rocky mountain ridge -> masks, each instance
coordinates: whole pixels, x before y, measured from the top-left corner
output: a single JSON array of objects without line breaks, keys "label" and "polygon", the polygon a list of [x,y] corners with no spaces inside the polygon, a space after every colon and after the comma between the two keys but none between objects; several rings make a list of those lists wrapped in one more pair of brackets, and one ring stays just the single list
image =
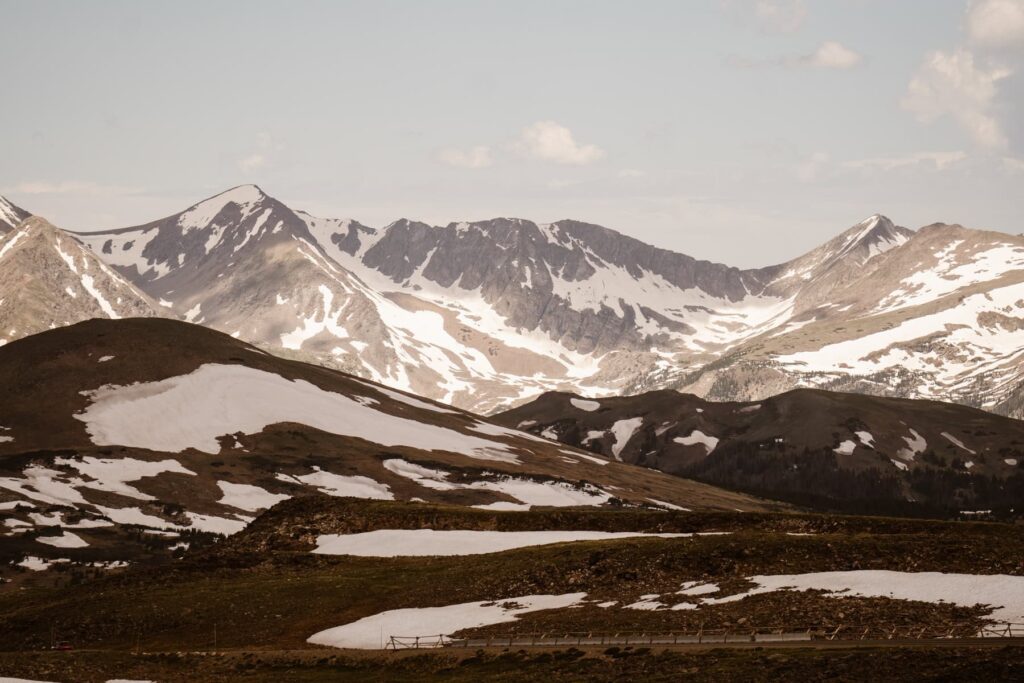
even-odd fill
[{"label": "rocky mountain ridge", "polygon": [[592,399],[554,392],[494,417],[494,421],[611,458],[747,492],[771,492],[772,497],[820,509],[876,514],[991,515],[1013,516],[1024,491],[1024,422],[955,404],[828,392],[815,389],[797,389],[757,402],[713,402],[666,389],[633,396]]}]

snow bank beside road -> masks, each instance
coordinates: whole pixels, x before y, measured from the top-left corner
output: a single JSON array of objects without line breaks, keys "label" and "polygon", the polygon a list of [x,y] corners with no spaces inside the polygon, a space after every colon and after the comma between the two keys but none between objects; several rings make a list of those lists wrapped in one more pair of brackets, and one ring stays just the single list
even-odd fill
[{"label": "snow bank beside road", "polygon": [[579,541],[606,540],[642,537],[675,538],[691,537],[690,533],[659,533],[580,531],[502,531],[405,529],[385,529],[353,534],[327,534],[318,536],[316,554],[349,555],[368,557],[431,556],[458,556],[491,553],[532,546]]},{"label": "snow bank beside road", "polygon": [[522,614],[541,610],[566,608],[577,604],[586,597],[586,593],[572,593],[560,595],[531,595],[496,601],[483,601],[457,604],[440,607],[412,608],[390,610],[364,618],[351,623],[318,632],[307,639],[308,643],[341,648],[368,649],[381,649],[387,644],[392,636],[406,636],[451,634],[460,630],[514,621]]}]

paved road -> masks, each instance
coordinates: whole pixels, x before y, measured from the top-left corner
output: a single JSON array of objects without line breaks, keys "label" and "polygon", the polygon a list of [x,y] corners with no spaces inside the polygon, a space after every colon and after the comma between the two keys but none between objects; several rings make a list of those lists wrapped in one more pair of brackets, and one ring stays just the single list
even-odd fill
[{"label": "paved road", "polygon": [[774,643],[778,642],[811,641],[811,635],[806,632],[776,634],[757,634],[753,638],[749,635],[678,635],[575,637],[571,636],[543,638],[506,638],[454,640],[447,647],[542,647],[565,646],[661,645],[715,644],[732,643]]},{"label": "paved road", "polygon": [[999,647],[1024,647],[1024,637],[984,638],[885,639],[881,640],[835,640],[811,639],[804,634],[778,634],[774,636],[761,636],[754,640],[748,637],[731,636],[727,639],[721,636],[705,637],[700,641],[695,637],[632,639],[594,639],[556,638],[531,641],[501,641],[478,639],[458,642],[442,649],[468,649],[547,648],[561,647],[596,648],[619,646],[691,649],[728,648],[803,648],[826,649],[877,648],[939,648],[962,647],[980,648]]}]

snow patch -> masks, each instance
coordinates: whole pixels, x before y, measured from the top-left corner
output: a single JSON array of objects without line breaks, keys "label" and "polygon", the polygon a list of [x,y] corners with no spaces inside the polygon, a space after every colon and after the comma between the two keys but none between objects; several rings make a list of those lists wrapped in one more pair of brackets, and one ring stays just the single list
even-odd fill
[{"label": "snow patch", "polygon": [[961,441],[947,432],[942,432],[941,435],[943,437],[961,449],[973,455],[977,455],[976,451],[969,448]]},{"label": "snow patch", "polygon": [[672,440],[676,443],[687,446],[699,444],[703,445],[707,454],[713,452],[719,442],[719,438],[708,435],[699,430],[695,430],[689,436],[683,437],[676,437]]},{"label": "snow patch", "polygon": [[684,582],[681,587],[676,593],[680,595],[689,596],[697,596],[706,595],[718,592],[720,589],[716,583],[711,582],[705,583],[697,581],[692,581],[688,582]]},{"label": "snow patch", "polygon": [[906,442],[908,447],[900,449],[897,454],[901,458],[910,461],[914,460],[915,456],[923,452],[927,446],[926,440],[913,429],[909,429],[911,436],[902,438]]},{"label": "snow patch", "polygon": [[580,486],[560,481],[541,481],[504,475],[495,478],[463,483],[455,483],[447,480],[449,473],[408,462],[401,459],[390,459],[383,462],[385,469],[414,481],[421,486],[435,490],[449,490],[458,489],[483,490],[502,494],[518,500],[519,504],[500,501],[485,505],[474,506],[489,509],[523,509],[533,506],[565,507],[576,506],[599,506],[609,501],[612,496],[599,488],[589,484]]},{"label": "snow patch", "polygon": [[866,431],[856,431],[855,434],[858,438],[861,443],[866,446],[870,448],[874,448],[874,437],[870,432]]},{"label": "snow patch", "polygon": [[390,640],[391,636],[410,636],[450,634],[461,630],[515,621],[520,614],[549,609],[563,609],[579,604],[586,596],[586,592],[558,595],[530,595],[494,601],[483,601],[457,604],[439,607],[410,608],[390,610],[357,620],[351,623],[318,632],[307,639],[308,643],[341,648],[368,649],[382,649]]},{"label": "snow patch", "polygon": [[614,439],[612,447],[612,451],[613,455],[616,459],[621,461],[621,453],[624,448],[637,430],[643,425],[643,417],[636,417],[616,421],[612,426],[610,430]]},{"label": "snow patch", "polygon": [[39,536],[36,540],[41,543],[52,546],[62,548],[81,548],[90,545],[86,541],[77,535],[68,531],[64,531],[60,536]]},{"label": "snow patch", "polygon": [[598,410],[600,407],[600,403],[596,401],[576,398],[571,398],[570,403],[575,407],[583,411],[592,412]]},{"label": "snow patch", "polygon": [[322,470],[318,467],[314,467],[314,472],[303,475],[296,475],[278,474],[277,479],[285,482],[315,486],[321,492],[328,495],[339,497],[349,497],[380,500],[394,500],[394,496],[387,485],[376,481],[368,477],[359,475],[340,475]]},{"label": "snow patch", "polygon": [[852,440],[845,440],[837,447],[833,449],[836,454],[843,455],[849,455],[853,454],[857,444]]},{"label": "snow patch", "polygon": [[222,505],[226,505],[253,512],[269,508],[278,503],[291,497],[289,495],[272,493],[258,486],[234,483],[225,481],[218,481],[217,484],[223,493],[222,498],[217,502]]}]

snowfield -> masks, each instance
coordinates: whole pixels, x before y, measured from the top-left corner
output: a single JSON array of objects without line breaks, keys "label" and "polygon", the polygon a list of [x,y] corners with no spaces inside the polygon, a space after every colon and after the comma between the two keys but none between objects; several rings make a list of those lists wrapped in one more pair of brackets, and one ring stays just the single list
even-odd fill
[{"label": "snowfield", "polygon": [[705,598],[703,604],[717,604],[741,600],[748,596],[784,590],[818,590],[831,597],[855,596],[864,597],[884,597],[935,603],[946,602],[966,607],[985,605],[993,607],[992,618],[1004,622],[1024,622],[1024,576],[958,574],[935,572],[914,573],[883,570],[856,570],[786,575],[767,575],[748,577],[758,585],[744,593],[718,598]]},{"label": "snowfield", "polygon": [[503,494],[518,500],[519,504],[503,501],[474,507],[501,510],[524,510],[534,506],[564,507],[577,506],[598,506],[608,502],[613,496],[597,487],[589,484],[581,486],[559,481],[541,481],[504,475],[495,478],[463,483],[448,482],[449,472],[420,465],[400,459],[389,459],[382,462],[384,467],[395,474],[412,480],[421,486],[435,490],[474,489]]},{"label": "snowfield", "polygon": [[307,425],[330,433],[358,438],[385,446],[405,446],[419,449],[448,451],[482,459],[518,463],[516,455],[506,443],[472,436],[450,429],[395,416],[369,407],[345,395],[324,390],[304,380],[289,380],[276,374],[239,365],[206,364],[189,374],[159,381],[123,386],[107,385],[86,393],[92,400],[90,405],[75,417],[85,423],[93,443],[100,445],[124,445],[168,452],[181,452],[190,447],[214,455],[222,450],[216,437],[236,433],[255,434],[272,424],[291,422]]},{"label": "snowfield", "polygon": [[460,630],[514,621],[522,614],[541,610],[566,608],[578,604],[586,597],[586,593],[571,593],[560,595],[530,595],[490,602],[484,601],[464,603],[438,607],[394,609],[370,616],[348,624],[318,632],[307,639],[308,643],[341,648],[366,649],[383,649],[391,637],[451,634]]},{"label": "snowfield", "polygon": [[671,538],[684,538],[694,535],[687,533],[662,533],[575,531],[480,531],[476,530],[387,529],[353,534],[327,534],[318,536],[315,554],[338,555],[350,555],[368,557],[459,556],[492,553],[533,546],[559,543],[644,537]]}]

